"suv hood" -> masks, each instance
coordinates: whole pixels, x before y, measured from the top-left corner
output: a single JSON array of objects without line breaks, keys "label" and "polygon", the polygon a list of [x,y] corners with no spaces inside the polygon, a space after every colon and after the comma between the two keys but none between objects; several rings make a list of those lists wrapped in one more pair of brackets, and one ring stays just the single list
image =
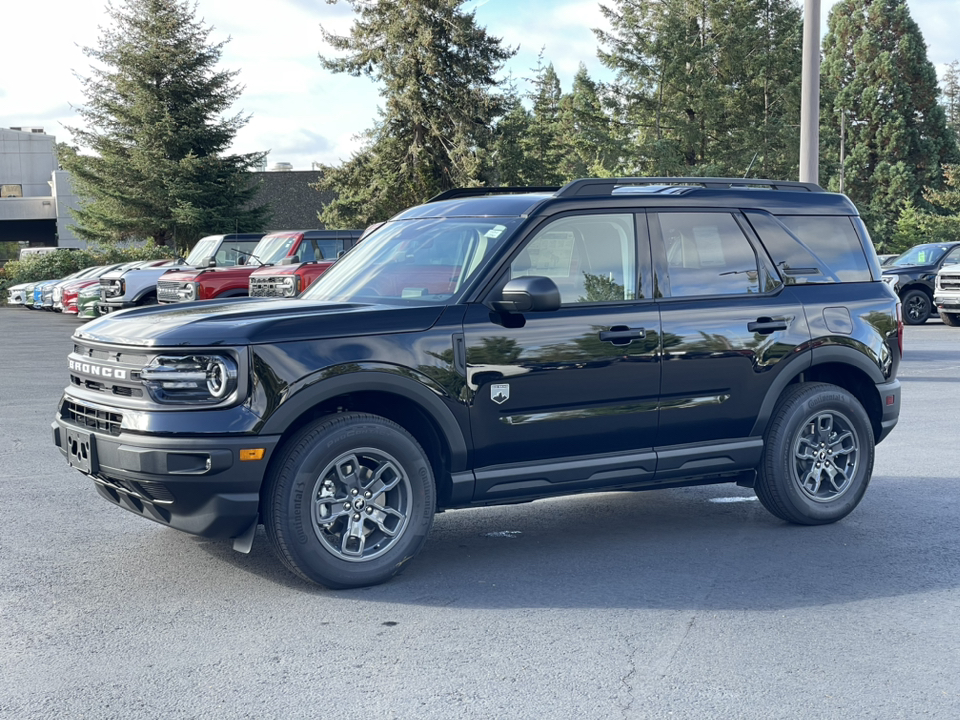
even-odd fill
[{"label": "suv hood", "polygon": [[204,277],[209,277],[214,275],[222,279],[227,279],[235,277],[244,277],[249,275],[260,266],[253,266],[240,265],[236,266],[195,269],[190,267],[175,269],[164,278],[165,281],[182,282],[192,282],[192,281],[203,282]]},{"label": "suv hood", "polygon": [[228,346],[364,335],[425,331],[435,324],[446,306],[397,307],[385,305],[246,298],[229,299],[137,308],[104,316],[77,330],[77,338],[114,344],[155,347],[192,346]]}]

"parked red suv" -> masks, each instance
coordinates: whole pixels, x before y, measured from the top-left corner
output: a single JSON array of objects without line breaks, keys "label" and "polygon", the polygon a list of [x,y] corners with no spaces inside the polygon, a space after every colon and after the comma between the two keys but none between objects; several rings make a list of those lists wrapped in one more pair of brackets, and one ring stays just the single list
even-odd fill
[{"label": "parked red suv", "polygon": [[[266,266],[287,265],[322,262],[324,268],[316,273],[315,277],[332,264],[341,253],[353,246],[363,232],[358,230],[300,230],[275,232],[264,236],[249,257],[241,258],[242,264],[230,267],[210,267],[201,269],[167,273],[157,283],[157,295],[160,303],[169,303],[243,296],[248,295],[248,280],[255,271]],[[301,281],[294,279],[294,285]]]},{"label": "parked red suv", "polygon": [[[295,297],[335,263],[337,258],[357,243],[365,231],[353,230],[323,231],[309,231],[301,243],[298,254],[284,258],[275,266],[266,266],[256,268],[249,277],[249,288],[248,292],[251,297]],[[305,251],[308,242],[311,246],[309,251]]]}]

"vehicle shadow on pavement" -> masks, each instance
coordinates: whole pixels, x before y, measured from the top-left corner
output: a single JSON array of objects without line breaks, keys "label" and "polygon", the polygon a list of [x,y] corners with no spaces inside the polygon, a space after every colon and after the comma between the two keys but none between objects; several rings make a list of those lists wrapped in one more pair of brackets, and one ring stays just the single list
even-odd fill
[{"label": "vehicle shadow on pavement", "polygon": [[[374,602],[478,608],[635,608],[719,610],[777,610],[906,595],[960,586],[960,544],[950,508],[956,506],[956,481],[951,479],[891,478],[877,476],[858,510],[838,524],[812,527],[792,526],[768,515],[749,490],[728,485],[637,493],[609,493],[552,499],[523,505],[451,511],[439,515],[423,551],[400,576],[381,586],[333,593],[337,598],[355,597]],[[261,528],[250,555],[235,554],[228,543],[182,540],[246,572],[293,589],[323,595],[332,593],[299,580],[285,569],[275,557]],[[936,505],[908,500],[915,497],[942,498]]]}]

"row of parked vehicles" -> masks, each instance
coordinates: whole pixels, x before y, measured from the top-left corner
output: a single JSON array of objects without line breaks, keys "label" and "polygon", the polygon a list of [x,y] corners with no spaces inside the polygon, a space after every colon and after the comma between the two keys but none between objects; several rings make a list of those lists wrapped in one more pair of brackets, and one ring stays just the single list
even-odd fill
[{"label": "row of parked vehicles", "polygon": [[[88,268],[65,278],[18,285],[8,289],[8,304],[74,314],[84,320],[121,309],[157,303],[162,304],[239,297],[295,297],[304,290],[362,237],[362,230],[307,230],[252,234],[232,234],[208,236],[199,241],[186,260],[163,260],[141,261]],[[960,327],[960,242],[921,244],[883,262],[883,281],[892,286],[902,302],[905,324],[920,325],[937,312],[946,325]]]},{"label": "row of parked vehicles", "polygon": [[75,314],[83,320],[118,310],[145,305],[251,296],[268,297],[294,297],[306,288],[359,240],[362,234],[361,230],[304,230],[249,234],[232,234],[208,236],[200,240],[185,260],[157,260],[129,262],[87,268],[64,278],[17,285],[8,289],[8,304]]}]

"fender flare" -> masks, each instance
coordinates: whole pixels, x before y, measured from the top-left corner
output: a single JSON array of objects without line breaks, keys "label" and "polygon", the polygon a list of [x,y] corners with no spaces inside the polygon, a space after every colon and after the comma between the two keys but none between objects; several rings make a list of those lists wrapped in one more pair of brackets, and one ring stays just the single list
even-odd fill
[{"label": "fender flare", "polygon": [[839,363],[855,367],[866,375],[875,385],[888,382],[880,368],[861,351],[842,345],[826,345],[813,348],[791,362],[789,368],[784,368],[773,382],[767,392],[750,435],[755,437],[764,435],[776,404],[785,388],[801,373],[814,367],[830,363]]},{"label": "fender flare", "polygon": [[133,297],[128,301],[132,304],[136,304],[141,300],[148,295],[152,293],[156,295],[157,291],[156,284],[145,287]]},{"label": "fender flare", "polygon": [[466,469],[467,457],[467,445],[460,424],[454,414],[442,399],[445,395],[440,388],[391,372],[388,365],[381,369],[365,366],[354,371],[320,380],[304,387],[285,400],[265,421],[258,433],[267,435],[282,434],[303,414],[324,401],[346,393],[376,391],[398,395],[417,404],[435,423],[450,450],[451,472],[455,473]]},{"label": "fender flare", "polygon": [[237,297],[248,297],[248,289],[246,288],[241,289],[235,288],[224,292],[210,299],[223,299]]}]

